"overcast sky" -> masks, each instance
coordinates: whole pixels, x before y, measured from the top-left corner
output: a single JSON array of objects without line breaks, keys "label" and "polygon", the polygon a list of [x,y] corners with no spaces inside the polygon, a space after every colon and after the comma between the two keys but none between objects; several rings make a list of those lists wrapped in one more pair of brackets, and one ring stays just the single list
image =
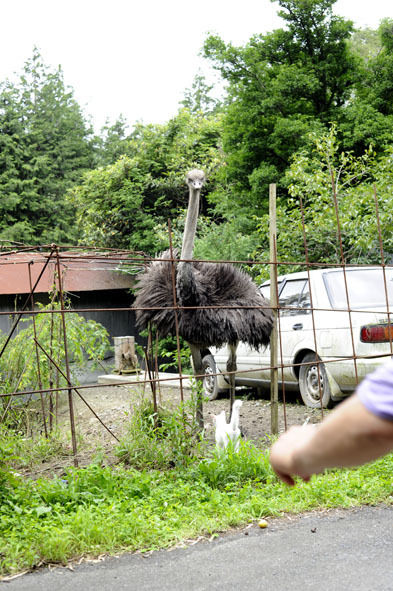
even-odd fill
[{"label": "overcast sky", "polygon": [[[283,25],[283,21],[277,17],[278,4],[267,0],[200,0],[192,4],[189,0],[0,0],[1,16],[0,55],[0,81],[22,70],[24,62],[31,56],[34,44],[39,48],[46,64],[53,66],[61,65],[66,83],[74,88],[76,98],[86,114],[91,115],[97,131],[108,117],[113,123],[121,112],[130,124],[138,120],[147,123],[165,122],[177,112],[179,104],[199,70],[210,76],[208,62],[197,56],[208,32],[217,33],[227,42],[242,46],[254,33],[265,33]],[[393,0],[338,0],[334,9],[335,13],[352,19],[356,26],[370,26],[375,28],[382,17],[393,17]]]}]

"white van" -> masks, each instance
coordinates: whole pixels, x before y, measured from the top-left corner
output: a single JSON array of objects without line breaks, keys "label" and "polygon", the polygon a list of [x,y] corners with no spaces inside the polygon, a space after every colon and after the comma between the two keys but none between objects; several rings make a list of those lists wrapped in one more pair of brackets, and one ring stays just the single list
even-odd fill
[{"label": "white van", "polygon": [[[393,322],[391,308],[393,304],[393,269],[388,267],[351,267],[344,270],[340,268],[328,268],[288,274],[278,277],[279,312],[278,317],[278,348],[279,382],[289,389],[298,389],[305,404],[311,407],[318,407],[321,403],[325,407],[351,393],[365,376],[392,355]],[[268,386],[270,382],[270,347],[263,348],[259,351],[252,350],[245,343],[239,343],[237,351],[237,364],[236,385],[256,387]],[[204,388],[210,399],[214,399],[220,391],[229,388],[229,382],[225,374],[228,355],[227,347],[204,352],[203,360],[206,373]],[[262,294],[269,299],[270,295],[270,285],[267,281],[261,287]]]}]

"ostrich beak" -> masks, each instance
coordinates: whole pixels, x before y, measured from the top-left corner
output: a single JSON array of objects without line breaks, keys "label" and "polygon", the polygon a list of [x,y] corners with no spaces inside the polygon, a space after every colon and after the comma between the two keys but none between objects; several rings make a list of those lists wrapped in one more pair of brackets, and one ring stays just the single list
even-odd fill
[{"label": "ostrich beak", "polygon": [[196,190],[200,190],[202,188],[203,184],[202,180],[196,179],[191,182],[192,187]]}]

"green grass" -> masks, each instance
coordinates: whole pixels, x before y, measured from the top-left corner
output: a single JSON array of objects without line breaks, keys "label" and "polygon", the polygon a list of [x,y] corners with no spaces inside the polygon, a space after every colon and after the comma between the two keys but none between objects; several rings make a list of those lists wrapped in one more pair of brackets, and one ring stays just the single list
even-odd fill
[{"label": "green grass", "polygon": [[69,469],[63,478],[31,480],[17,478],[4,471],[0,489],[0,557],[2,574],[13,573],[45,563],[63,563],[84,555],[114,554],[122,551],[149,550],[172,546],[182,540],[226,530],[259,518],[333,507],[351,507],[364,504],[393,503],[393,454],[374,463],[352,470],[330,471],[294,488],[288,488],[277,480],[269,465],[268,452],[259,450],[251,443],[243,443],[239,453],[211,453],[203,459],[166,471],[151,469],[138,470],[121,466],[111,468],[93,464],[83,469]]}]

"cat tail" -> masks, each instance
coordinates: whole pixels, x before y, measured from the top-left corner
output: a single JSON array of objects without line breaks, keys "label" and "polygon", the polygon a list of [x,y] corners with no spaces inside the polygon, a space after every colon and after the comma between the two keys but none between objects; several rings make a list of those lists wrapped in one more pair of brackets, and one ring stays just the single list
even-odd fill
[{"label": "cat tail", "polygon": [[242,405],[242,401],[238,400],[235,400],[232,409],[232,414],[230,424],[230,429],[234,432],[239,429],[239,416],[240,408]]}]

